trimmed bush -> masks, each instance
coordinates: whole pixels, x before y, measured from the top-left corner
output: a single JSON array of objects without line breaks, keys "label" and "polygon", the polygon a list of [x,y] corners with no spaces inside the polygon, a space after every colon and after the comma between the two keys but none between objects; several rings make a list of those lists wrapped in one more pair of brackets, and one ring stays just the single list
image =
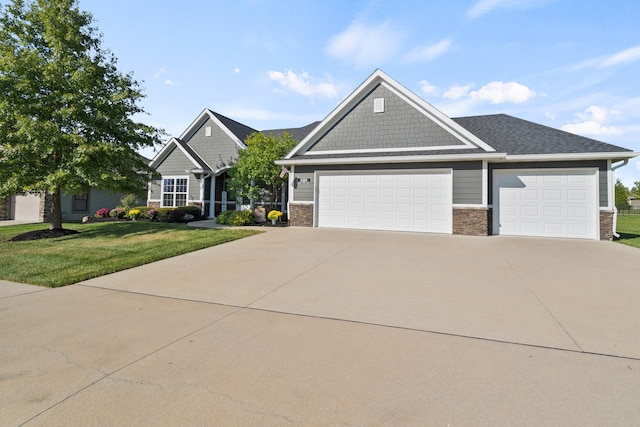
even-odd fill
[{"label": "trimmed bush", "polygon": [[240,211],[228,210],[223,212],[216,217],[216,222],[219,224],[235,226],[239,226],[252,225],[255,223],[255,218],[252,210]]},{"label": "trimmed bush", "polygon": [[143,216],[142,212],[140,210],[136,209],[130,209],[127,215],[133,220],[134,220]]},{"label": "trimmed bush", "polygon": [[201,212],[200,207],[196,206],[182,206],[178,208],[185,214],[188,214],[193,215],[194,219],[199,219],[201,216]]},{"label": "trimmed bush", "polygon": [[121,208],[115,208],[110,211],[109,212],[109,217],[118,219],[122,219],[126,216],[126,212]]},{"label": "trimmed bush", "polygon": [[98,210],[95,215],[97,217],[105,218],[109,217],[110,211],[108,208],[102,208]]}]

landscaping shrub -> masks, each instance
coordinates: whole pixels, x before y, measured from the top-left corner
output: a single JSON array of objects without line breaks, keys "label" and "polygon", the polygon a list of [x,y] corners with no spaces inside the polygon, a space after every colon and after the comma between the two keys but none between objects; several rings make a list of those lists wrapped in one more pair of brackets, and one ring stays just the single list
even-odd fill
[{"label": "landscaping shrub", "polygon": [[167,217],[166,217],[168,222],[181,222],[183,221],[185,216],[185,212],[180,209],[172,209],[167,213]]},{"label": "landscaping shrub", "polygon": [[110,211],[108,208],[102,208],[98,210],[95,215],[97,217],[105,218],[109,217]]},{"label": "landscaping shrub", "polygon": [[280,221],[283,216],[283,214],[281,211],[275,210],[270,210],[267,217],[269,220],[273,220]]},{"label": "landscaping shrub", "polygon": [[134,205],[137,201],[137,196],[134,194],[125,194],[120,200],[121,205],[117,207],[119,207],[123,209],[128,213],[131,209],[134,209]]},{"label": "landscaping shrub", "polygon": [[253,225],[255,222],[255,218],[252,210],[240,211],[228,210],[223,212],[216,217],[216,222],[219,224],[236,226]]},{"label": "landscaping shrub", "polygon": [[127,215],[128,215],[130,219],[134,220],[141,217],[143,215],[141,211],[137,209],[133,209],[129,210]]},{"label": "landscaping shrub", "polygon": [[182,207],[178,208],[186,214],[191,214],[194,218],[195,219],[199,219],[201,215],[201,212],[200,207],[196,206],[180,206]]},{"label": "landscaping shrub", "polygon": [[111,210],[108,212],[109,217],[117,219],[122,219],[126,216],[126,212],[121,208],[115,208]]},{"label": "landscaping shrub", "polygon": [[130,209],[133,210],[137,210],[141,212],[140,218],[151,218],[151,217],[148,213],[149,211],[154,209],[153,207],[145,206],[136,206]]}]

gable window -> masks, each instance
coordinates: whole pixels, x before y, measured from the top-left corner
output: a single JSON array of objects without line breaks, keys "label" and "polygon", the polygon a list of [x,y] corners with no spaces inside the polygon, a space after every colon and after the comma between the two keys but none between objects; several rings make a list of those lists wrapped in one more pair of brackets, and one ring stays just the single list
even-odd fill
[{"label": "gable window", "polygon": [[162,193],[162,207],[170,207],[187,206],[188,177],[169,177],[167,178],[163,178]]},{"label": "gable window", "polygon": [[72,196],[72,212],[78,212],[80,213],[89,211],[88,194],[77,194]]}]

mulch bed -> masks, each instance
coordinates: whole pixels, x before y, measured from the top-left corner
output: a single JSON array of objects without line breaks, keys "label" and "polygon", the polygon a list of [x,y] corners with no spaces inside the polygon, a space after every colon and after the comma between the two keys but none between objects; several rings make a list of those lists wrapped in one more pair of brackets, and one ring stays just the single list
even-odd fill
[{"label": "mulch bed", "polygon": [[50,238],[54,238],[63,237],[69,235],[77,234],[78,230],[60,229],[53,230],[46,229],[44,230],[36,230],[28,232],[18,235],[8,241],[14,242],[21,241],[30,241]]}]

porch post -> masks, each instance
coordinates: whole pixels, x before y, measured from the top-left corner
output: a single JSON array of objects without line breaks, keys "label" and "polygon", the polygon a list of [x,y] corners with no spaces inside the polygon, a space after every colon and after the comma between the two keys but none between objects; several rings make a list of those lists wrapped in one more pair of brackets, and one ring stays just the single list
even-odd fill
[{"label": "porch post", "polygon": [[211,177],[210,194],[209,198],[210,202],[210,210],[208,218],[212,220],[215,216],[215,199],[216,179],[216,175],[212,174]]}]

